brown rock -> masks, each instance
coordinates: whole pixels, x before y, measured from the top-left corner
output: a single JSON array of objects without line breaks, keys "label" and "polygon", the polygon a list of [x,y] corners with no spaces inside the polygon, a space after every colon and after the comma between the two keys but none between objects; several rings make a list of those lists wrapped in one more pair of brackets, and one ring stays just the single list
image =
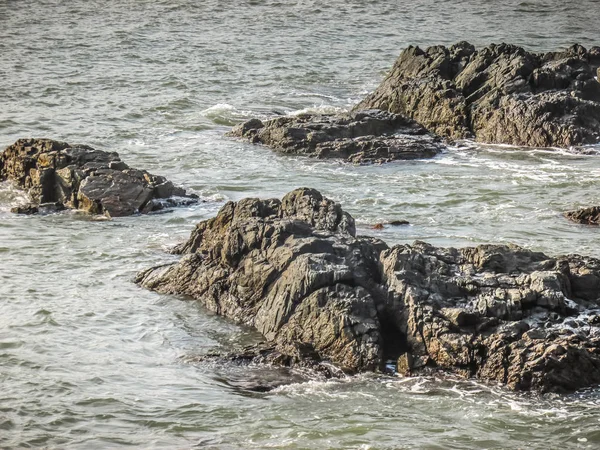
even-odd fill
[{"label": "brown rock", "polygon": [[565,213],[565,217],[572,221],[580,224],[595,225],[600,225],[600,206],[594,206],[592,207],[584,208],[577,210],[573,211],[569,211]]},{"label": "brown rock", "polygon": [[[369,242],[354,238],[354,220],[336,204],[312,189],[299,189],[286,195],[282,201],[250,199],[227,203],[215,218],[199,223],[188,242],[177,250],[185,255],[178,264],[154,268],[139,274],[137,281],[147,288],[169,293],[184,293],[200,300],[211,310],[257,328],[272,344],[277,352],[288,356],[287,360],[301,363],[308,348],[317,359],[328,358],[349,372],[376,369],[381,357],[380,331],[373,297],[366,287],[372,285],[378,253]],[[299,354],[298,345],[305,349]]]}]

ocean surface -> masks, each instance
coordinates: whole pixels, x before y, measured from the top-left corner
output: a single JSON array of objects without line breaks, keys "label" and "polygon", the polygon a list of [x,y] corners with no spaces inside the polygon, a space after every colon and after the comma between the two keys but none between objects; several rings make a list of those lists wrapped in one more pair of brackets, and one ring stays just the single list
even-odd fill
[{"label": "ocean surface", "polygon": [[[467,40],[478,46],[509,41],[535,51],[556,50],[577,42],[585,46],[600,45],[599,1],[391,1],[155,0],[60,1],[2,0],[0,4],[0,145],[2,149],[21,137],[46,137],[118,152],[126,163],[165,176],[202,196],[203,203],[163,214],[102,220],[72,212],[43,216],[15,216],[8,211],[25,196],[6,183],[0,185],[0,448],[96,449],[113,448],[173,449],[210,448],[369,449],[600,448],[600,388],[561,397],[514,394],[497,387],[450,379],[361,376],[331,382],[270,368],[241,369],[196,363],[195,357],[213,348],[235,348],[261,338],[254,332],[207,312],[197,302],[142,290],[131,282],[136,271],[174,259],[164,250],[185,239],[198,221],[214,216],[224,202],[249,196],[278,197],[299,186],[316,187],[357,218],[360,233],[378,236],[393,244],[423,240],[439,245],[465,246],[480,243],[514,243],[550,254],[579,253],[600,257],[600,229],[573,225],[561,216],[565,210],[600,203],[600,156],[465,143],[431,160],[398,162],[382,166],[361,166],[280,155],[224,136],[231,126],[246,119],[310,111],[343,112],[376,87],[403,48],[413,43],[423,46]],[[257,393],[247,388],[263,380],[294,381],[269,393]],[[409,220],[411,226],[372,230],[372,224],[395,219]]]}]

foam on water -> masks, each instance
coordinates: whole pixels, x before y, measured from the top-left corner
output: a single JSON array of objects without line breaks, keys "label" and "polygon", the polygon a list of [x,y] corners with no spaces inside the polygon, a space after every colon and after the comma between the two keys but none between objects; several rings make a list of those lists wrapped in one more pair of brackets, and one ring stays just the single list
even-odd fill
[{"label": "foam on water", "polygon": [[[257,114],[251,111],[243,111],[230,104],[224,103],[219,103],[208,108],[200,112],[200,116],[208,118],[218,125],[224,125],[231,126],[253,117],[260,118]],[[266,116],[261,117],[266,119]]]},{"label": "foam on water", "polygon": [[345,108],[324,104],[316,105],[289,112],[288,115],[298,116],[304,114],[337,114],[341,113],[346,112]]},{"label": "foam on water", "polygon": [[8,213],[12,207],[22,204],[27,203],[28,197],[25,192],[22,191],[13,186],[12,183],[6,182],[2,182],[0,185],[0,213]]}]

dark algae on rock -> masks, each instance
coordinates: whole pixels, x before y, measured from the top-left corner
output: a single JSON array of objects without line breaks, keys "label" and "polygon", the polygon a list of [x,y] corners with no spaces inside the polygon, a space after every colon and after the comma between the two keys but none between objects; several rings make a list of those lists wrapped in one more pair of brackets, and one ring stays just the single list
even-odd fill
[{"label": "dark algae on rock", "polygon": [[321,159],[330,158],[337,158],[354,163],[381,163],[399,160],[429,158],[437,155],[445,148],[440,139],[427,132],[427,130],[412,120],[400,115],[378,110],[364,110],[346,114],[334,115],[304,114],[296,116],[284,116],[265,121],[252,119],[233,128],[229,135],[266,145],[283,153],[305,155]]},{"label": "dark algae on rock", "polygon": [[146,171],[131,168],[121,160],[116,152],[107,152],[94,149],[86,145],[73,145],[48,139],[21,139],[4,150],[0,157],[0,181],[9,180],[19,187],[26,190],[31,200],[30,204],[13,208],[13,212],[29,214],[64,209],[78,209],[94,214],[105,214],[111,217],[125,216],[140,213],[146,213],[183,204],[191,204],[197,202],[198,197],[173,184],[164,177],[150,174]]},{"label": "dark algae on rock", "polygon": [[461,42],[450,47],[434,46],[424,49],[412,46],[402,51],[387,77],[376,90],[356,106],[356,110],[376,108],[407,116],[438,135],[453,138],[474,138],[480,142],[542,147],[569,147],[600,142],[600,84],[596,78],[600,62],[600,47],[593,47],[588,50],[579,45],[574,45],[566,50],[541,54],[531,53],[518,46],[508,44],[490,45],[479,50],[467,42]]},{"label": "dark algae on rock", "polygon": [[353,218],[335,203],[314,190],[305,188],[290,192],[281,200],[246,199],[227,203],[214,218],[199,223],[189,239],[175,250],[182,255],[178,263],[154,267],[138,274],[136,281],[145,287],[162,293],[185,294],[202,302],[210,310],[256,328],[266,338],[264,343],[233,354],[212,354],[207,357],[227,360],[313,367],[333,376],[335,367],[346,373],[381,370],[392,362],[401,374],[412,375],[439,371],[505,385],[512,389],[546,392],[569,392],[600,383],[600,260],[575,255],[552,257],[515,246],[485,245],[467,248],[438,248],[422,242],[391,247],[374,238],[356,236]]}]

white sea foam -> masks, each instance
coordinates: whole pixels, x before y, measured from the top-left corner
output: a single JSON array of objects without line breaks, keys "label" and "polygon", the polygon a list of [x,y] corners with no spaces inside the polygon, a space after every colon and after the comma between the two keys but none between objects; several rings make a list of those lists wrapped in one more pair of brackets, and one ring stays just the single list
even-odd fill
[{"label": "white sea foam", "polygon": [[11,182],[8,181],[0,183],[0,212],[9,212],[11,208],[19,205],[23,205],[29,202],[29,199],[25,191],[17,188]]},{"label": "white sea foam", "polygon": [[315,105],[297,110],[291,111],[287,114],[293,116],[304,114],[339,114],[347,111],[346,109],[341,107],[324,104]]},{"label": "white sea foam", "polygon": [[256,118],[263,119],[267,118],[267,114],[254,112],[255,111],[241,109],[231,104],[225,103],[219,103],[202,110],[199,114],[200,117],[208,118],[213,122],[220,125],[232,126],[242,121],[247,120],[250,118]]}]

